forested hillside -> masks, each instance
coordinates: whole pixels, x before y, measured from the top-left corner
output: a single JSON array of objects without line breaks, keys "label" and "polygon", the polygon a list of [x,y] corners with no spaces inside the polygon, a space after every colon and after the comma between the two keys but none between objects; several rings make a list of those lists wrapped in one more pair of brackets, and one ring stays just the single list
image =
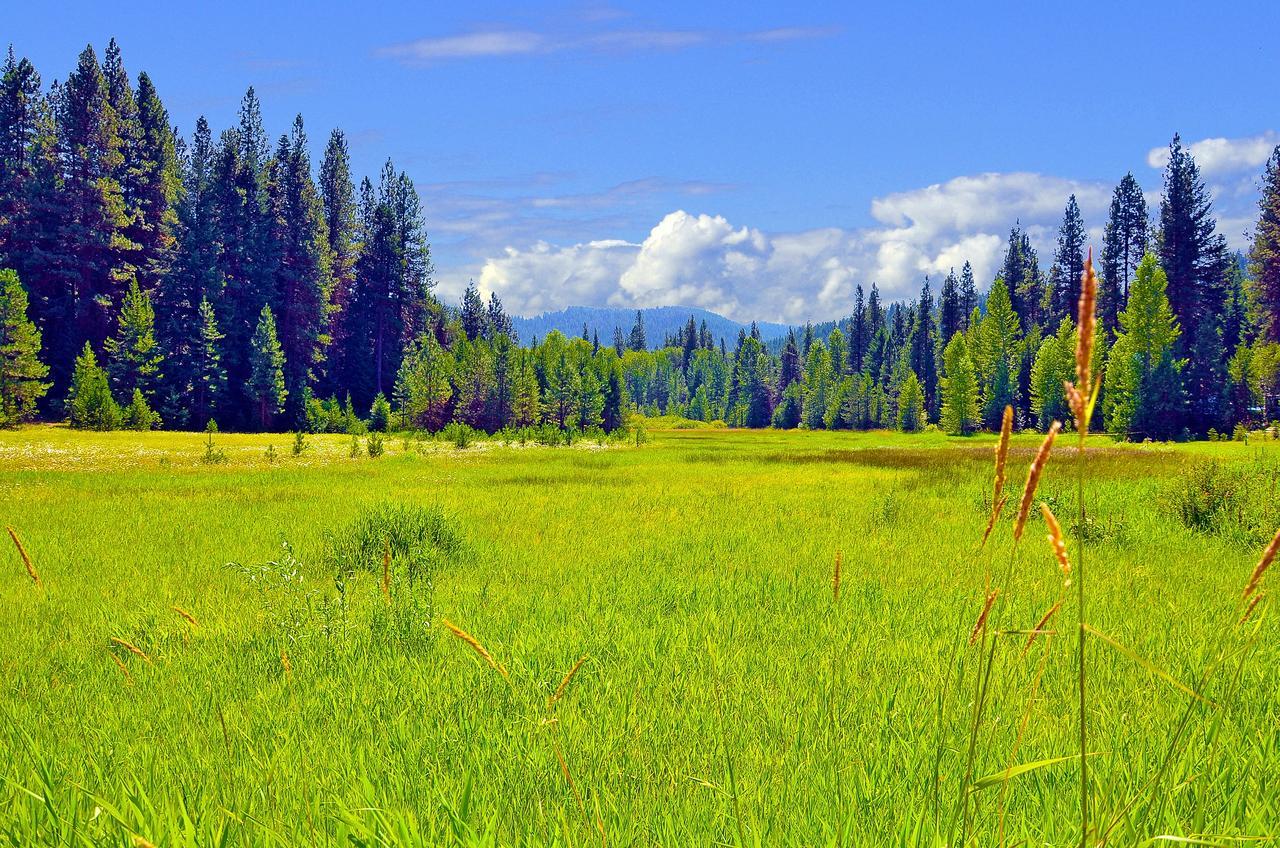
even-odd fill
[{"label": "forested hillside", "polygon": [[[1068,197],[1054,255],[1042,258],[1016,225],[995,281],[977,281],[968,263],[939,280],[926,277],[912,302],[886,305],[871,280],[829,330],[793,332],[776,345],[755,324],[726,339],[693,315],[655,333],[640,317],[617,332],[548,333],[520,340],[497,295],[469,289],[459,308],[443,305],[434,295],[427,218],[414,182],[390,161],[373,177],[352,175],[343,131],[333,130],[316,165],[302,116],[273,143],[253,88],[244,95],[237,125],[216,131],[202,118],[187,130],[173,127],[156,85],[145,72],[131,78],[114,40],[101,58],[88,46],[67,78],[44,86],[35,66],[9,49],[0,89],[0,279],[0,424],[42,419],[90,427],[346,430],[362,419],[434,430],[454,421],[487,431],[549,424],[569,429],[617,428],[633,410],[753,427],[945,429],[958,434],[997,426],[1004,406],[1011,403],[1023,428],[1070,419],[1062,383],[1071,376],[1075,305],[1088,249],[1077,200]],[[1152,210],[1131,174],[1116,186],[1096,262],[1101,278],[1096,370],[1106,374],[1097,426],[1129,438],[1194,437],[1270,420],[1280,367],[1280,148],[1267,164],[1251,256],[1229,254],[1196,162],[1174,136],[1158,209]]]}]

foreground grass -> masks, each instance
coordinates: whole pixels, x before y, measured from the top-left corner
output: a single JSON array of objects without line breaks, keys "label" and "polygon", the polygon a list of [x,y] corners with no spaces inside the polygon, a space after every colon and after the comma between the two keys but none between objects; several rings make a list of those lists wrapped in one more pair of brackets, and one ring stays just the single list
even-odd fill
[{"label": "foreground grass", "polygon": [[[389,438],[383,458],[349,458],[349,437],[317,437],[295,458],[288,437],[218,435],[226,463],[203,464],[203,435],[87,434],[40,428],[0,434],[0,521],[17,529],[44,584],[35,588],[12,547],[0,557],[0,751],[0,838],[16,844],[284,845],[591,844],[939,845],[958,842],[954,812],[965,765],[978,645],[967,645],[988,578],[1009,568],[1009,512],[986,551],[976,550],[988,509],[991,438],[702,430],[657,433],[642,447],[504,448],[489,442],[463,451]],[[1257,557],[1256,539],[1192,532],[1165,504],[1188,465],[1210,460],[1260,475],[1280,461],[1276,444],[1115,447],[1100,441],[1088,464],[1090,623],[1221,706],[1213,710],[1105,646],[1090,649],[1092,814],[1116,846],[1209,833],[1208,845],[1276,834],[1280,817],[1280,649],[1273,624],[1263,620],[1247,663],[1200,686],[1205,665],[1239,634],[1239,593]],[[1023,656],[1023,637],[1001,640],[973,770],[979,778],[1019,763],[1070,755],[1075,747],[1074,631],[1064,621]],[[369,509],[387,503],[439,506],[462,543],[412,588],[393,565],[389,604],[376,569],[336,583],[328,539]],[[972,793],[966,817],[973,844],[1069,844],[1078,837],[1078,763],[1067,760]],[[1061,580],[1038,522],[1025,535],[1007,592],[1006,626],[1029,628],[1061,593]],[[1075,511],[1073,452],[1059,448],[1040,487],[1063,521]],[[508,675],[502,677],[440,623],[447,618],[474,636]],[[1010,465],[1016,491],[1038,438],[1017,437]],[[840,599],[831,597],[835,551],[843,552]],[[553,705],[547,702],[583,655],[587,658]]]}]

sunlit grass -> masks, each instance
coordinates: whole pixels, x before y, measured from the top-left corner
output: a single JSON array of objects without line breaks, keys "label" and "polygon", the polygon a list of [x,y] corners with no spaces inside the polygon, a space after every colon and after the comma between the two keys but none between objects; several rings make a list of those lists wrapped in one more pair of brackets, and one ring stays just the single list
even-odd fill
[{"label": "sunlit grass", "polygon": [[[204,464],[204,434],[84,433],[41,427],[0,434],[0,524],[15,527],[44,585],[36,587],[7,538],[0,560],[0,750],[0,836],[15,844],[191,844],[272,845],[602,844],[651,844],[942,845],[965,763],[978,646],[966,644],[991,573],[1005,574],[1017,493],[984,551],[977,549],[990,507],[991,438],[702,430],[652,432],[646,445],[518,448],[486,441],[465,449],[389,436],[381,459],[349,457],[350,437],[314,435],[296,458],[288,435],[215,435],[226,463]],[[1265,620],[1228,700],[1224,673],[1205,695],[1225,706],[1214,712],[1117,652],[1091,648],[1089,673],[1092,818],[1113,828],[1108,844],[1133,845],[1160,835],[1269,836],[1280,818],[1280,643]],[[1192,532],[1166,504],[1180,474],[1204,460],[1260,476],[1280,462],[1280,442],[1119,446],[1098,439],[1088,456],[1089,622],[1177,680],[1195,686],[1239,617],[1239,596],[1260,551],[1252,536]],[[977,781],[1018,763],[1065,757],[1077,751],[1074,627],[1067,617],[1023,655],[1025,636],[1000,644],[972,774]],[[439,507],[462,542],[411,589],[395,563],[388,605],[380,565],[335,585],[329,541],[369,508],[389,502]],[[1079,765],[1070,759],[973,792],[972,844],[996,844],[1002,793],[1006,843],[1068,844],[1079,835]],[[1061,595],[1062,576],[1033,509],[1004,613],[1014,627],[1030,628]],[[1075,451],[1061,449],[1049,463],[1039,487],[1069,536],[1075,535]],[[265,591],[240,569],[283,559],[289,542],[303,579]],[[1008,464],[1016,490],[1040,437],[1015,435]],[[442,625],[446,617],[482,646],[505,676]],[[843,552],[838,604],[831,593],[835,551]],[[1166,764],[1170,737],[1187,716],[1181,741]],[[585,655],[553,709],[548,700]]]}]

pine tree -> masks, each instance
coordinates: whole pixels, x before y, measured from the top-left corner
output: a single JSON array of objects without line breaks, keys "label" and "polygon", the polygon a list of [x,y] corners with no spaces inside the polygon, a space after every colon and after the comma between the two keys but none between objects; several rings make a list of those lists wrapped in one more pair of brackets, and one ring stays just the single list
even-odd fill
[{"label": "pine tree", "polygon": [[802,420],[811,429],[823,429],[833,378],[830,355],[825,345],[820,341],[815,341],[810,348],[806,361]]},{"label": "pine tree", "polygon": [[162,358],[155,336],[155,315],[150,296],[141,290],[135,279],[122,303],[118,317],[116,334],[105,342],[107,369],[115,396],[126,403],[136,391],[141,391],[146,398],[154,397]]},{"label": "pine tree", "polygon": [[194,353],[189,403],[189,422],[195,429],[202,429],[218,414],[219,406],[226,393],[226,374],[221,365],[220,344],[224,337],[219,331],[214,310],[207,299],[202,299],[198,308],[199,324],[199,336],[193,347]]},{"label": "pine tree", "polygon": [[320,384],[331,394],[350,382],[350,368],[345,356],[350,346],[353,299],[355,295],[355,274],[359,243],[355,189],[351,174],[348,147],[344,132],[334,128],[327,143],[319,174],[318,187],[328,239],[330,270],[332,283],[327,330],[330,340],[327,358],[326,379]]},{"label": "pine tree", "polygon": [[113,315],[133,274],[122,264],[121,249],[130,243],[123,233],[128,220],[118,176],[123,160],[117,117],[109,102],[107,82],[92,47],[85,47],[74,70],[60,90],[57,100],[58,157],[61,167],[61,196],[65,204],[65,216],[60,222],[46,221],[44,226],[54,227],[60,251],[71,262],[65,269],[64,290],[56,294],[68,300],[70,322],[59,331],[71,343],[56,350],[50,364],[56,390],[71,364],[63,358],[86,339],[100,346],[109,334]]},{"label": "pine tree", "polygon": [[[510,341],[515,342],[515,333],[512,320],[506,313],[496,292],[491,292],[487,308],[486,325],[489,340],[495,342],[501,338],[505,338]],[[595,343],[598,349],[598,336]]]},{"label": "pine tree", "polygon": [[1054,260],[1053,271],[1050,281],[1050,306],[1046,319],[1046,326],[1051,327],[1060,323],[1062,319],[1074,314],[1079,300],[1086,238],[1085,228],[1076,198],[1073,193],[1069,198],[1059,232]]},{"label": "pine tree", "polygon": [[250,374],[247,391],[256,411],[257,423],[260,429],[269,430],[276,415],[283,411],[288,393],[285,376],[285,356],[278,338],[275,319],[269,305],[264,305],[252,340],[249,360]]},{"label": "pine tree", "polygon": [[794,382],[802,378],[800,354],[793,329],[789,330],[787,338],[780,356],[780,372],[778,390],[780,395]]},{"label": "pine tree", "polygon": [[433,334],[427,333],[420,336],[405,354],[398,374],[395,391],[398,406],[412,426],[432,431],[441,429],[448,420],[448,408],[452,393],[452,381],[454,374],[454,361],[449,352],[443,349]]},{"label": "pine tree", "polygon": [[1165,191],[1161,203],[1158,260],[1168,279],[1168,300],[1182,332],[1175,344],[1175,357],[1187,359],[1187,367],[1182,371],[1188,403],[1185,425],[1193,432],[1204,433],[1210,428],[1224,426],[1227,352],[1223,350],[1221,335],[1225,295],[1225,269],[1227,260],[1225,240],[1217,231],[1209,193],[1190,154],[1183,149],[1176,135],[1170,147],[1170,157],[1165,173]]},{"label": "pine tree", "polygon": [[28,316],[28,296],[15,271],[0,268],[0,427],[12,427],[29,420],[35,415],[37,402],[48,392],[50,384],[45,382],[49,369],[40,361],[41,335]]},{"label": "pine tree", "polygon": [[965,331],[969,330],[969,317],[979,306],[977,290],[971,264],[967,261],[963,265],[960,281],[960,304],[964,325],[961,329]]},{"label": "pine tree", "polygon": [[472,341],[485,336],[485,325],[486,313],[483,302],[473,281],[470,281],[465,291],[462,304],[461,315],[462,328],[468,339]]},{"label": "pine tree", "polygon": [[898,396],[896,423],[897,428],[905,432],[915,432],[923,428],[927,422],[923,393],[921,385],[914,371],[908,370],[907,374],[900,386]]},{"label": "pine tree", "polygon": [[1047,336],[1039,345],[1031,371],[1030,383],[1031,411],[1040,430],[1047,430],[1055,420],[1066,420],[1069,414],[1064,383],[1074,380],[1075,327],[1069,318],[1062,318],[1056,334]]},{"label": "pine tree", "polygon": [[849,372],[855,374],[860,373],[869,347],[870,337],[867,309],[865,304],[862,286],[858,284],[855,291],[855,304],[851,322],[849,353]]},{"label": "pine tree", "polygon": [[647,350],[647,342],[642,312],[637,309],[635,322],[631,330],[628,343],[629,349],[633,351],[642,351]]},{"label": "pine tree", "polygon": [[978,344],[973,354],[982,385],[984,425],[989,429],[998,429],[1005,405],[1018,405],[1016,382],[1021,361],[1020,329],[1018,317],[1014,312],[1004,280],[998,276],[988,295],[986,315],[978,330]]},{"label": "pine tree", "polygon": [[[939,340],[950,340],[958,332],[963,331],[967,314],[961,299],[960,285],[953,268],[945,278],[941,291],[939,305],[938,336]],[[949,344],[949,341],[943,341],[942,344]]]},{"label": "pine tree", "polygon": [[38,137],[40,113],[44,106],[39,75],[28,59],[17,60],[11,45],[0,78],[0,267],[17,267],[29,249],[17,236],[20,231],[30,227],[31,205],[30,193],[33,186],[36,166],[33,156]]},{"label": "pine tree", "polygon": [[1100,323],[1108,338],[1114,333],[1119,312],[1125,308],[1131,283],[1137,267],[1149,247],[1150,224],[1146,199],[1136,179],[1129,172],[1114,189],[1104,234],[1101,256],[1101,277],[1097,308]]},{"label": "pine tree", "polygon": [[1259,202],[1259,214],[1249,258],[1252,277],[1252,290],[1262,337],[1269,342],[1280,342],[1280,146],[1276,146],[1267,162],[1264,171]]},{"label": "pine tree", "polygon": [[936,362],[936,331],[933,312],[933,301],[930,289],[930,281],[926,275],[914,318],[910,330],[907,344],[909,351],[909,364],[921,385],[927,417],[931,419],[936,418],[939,410],[940,400],[938,393],[938,374]]},{"label": "pine tree", "polygon": [[280,139],[275,158],[270,164],[267,193],[272,219],[272,239],[278,252],[272,301],[276,306],[280,343],[284,354],[289,420],[294,427],[301,427],[305,421],[305,398],[316,383],[317,372],[330,339],[327,333],[333,283],[330,270],[330,252],[322,202],[311,177],[307,141],[301,115],[295,118],[291,134]]},{"label": "pine tree", "polygon": [[145,292],[155,291],[168,273],[175,258],[178,221],[177,207],[182,189],[181,165],[177,150],[177,140],[167,112],[149,75],[141,72],[138,77],[137,102],[139,132],[136,167],[136,216],[130,237],[138,246],[135,263],[139,282]]},{"label": "pine tree", "polygon": [[98,366],[96,357],[90,344],[85,342],[82,352],[75,362],[67,402],[70,424],[73,428],[103,431],[119,429],[122,422],[122,411],[112,396],[106,372]]},{"label": "pine tree", "polygon": [[969,355],[964,335],[957,330],[952,336],[943,353],[946,376],[942,380],[942,398],[941,425],[951,435],[966,435],[973,432],[979,425],[978,388],[972,360]]},{"label": "pine tree", "polygon": [[1185,360],[1175,360],[1176,343],[1181,331],[1167,294],[1168,279],[1153,254],[1148,253],[1139,265],[1131,287],[1128,305],[1119,315],[1117,337],[1109,356],[1106,374],[1105,416],[1108,430],[1120,436],[1166,438],[1176,434],[1179,426],[1177,413],[1182,404],[1178,377]]}]

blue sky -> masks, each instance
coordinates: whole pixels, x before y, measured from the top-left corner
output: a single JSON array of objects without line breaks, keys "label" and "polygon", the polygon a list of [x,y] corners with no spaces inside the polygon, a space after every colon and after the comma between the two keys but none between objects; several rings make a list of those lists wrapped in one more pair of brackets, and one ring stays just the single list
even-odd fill
[{"label": "blue sky", "polygon": [[1244,244],[1262,163],[1276,142],[1277,4],[1265,2],[1013,4],[698,3],[369,3],[312,3],[308,9],[231,1],[209,4],[29,4],[7,10],[4,36],[50,80],[66,76],[82,46],[119,39],[129,71],[148,70],[183,132],[203,113],[217,130],[232,123],[241,93],[251,83],[259,90],[269,131],[278,135],[300,111],[317,152],[334,125],[348,132],[356,172],[374,175],[388,156],[413,176],[424,197],[442,297],[453,300],[471,277],[523,314],[569,305],[701,305],[737,318],[797,321],[847,314],[854,284],[875,281],[892,297],[910,297],[924,278],[970,259],[986,284],[1015,217],[1047,251],[1068,193],[1077,192],[1090,229],[1100,232],[1111,187],[1130,169],[1156,201],[1160,185],[1159,150],[1177,130],[1193,147],[1218,198],[1222,230],[1235,246]]}]

